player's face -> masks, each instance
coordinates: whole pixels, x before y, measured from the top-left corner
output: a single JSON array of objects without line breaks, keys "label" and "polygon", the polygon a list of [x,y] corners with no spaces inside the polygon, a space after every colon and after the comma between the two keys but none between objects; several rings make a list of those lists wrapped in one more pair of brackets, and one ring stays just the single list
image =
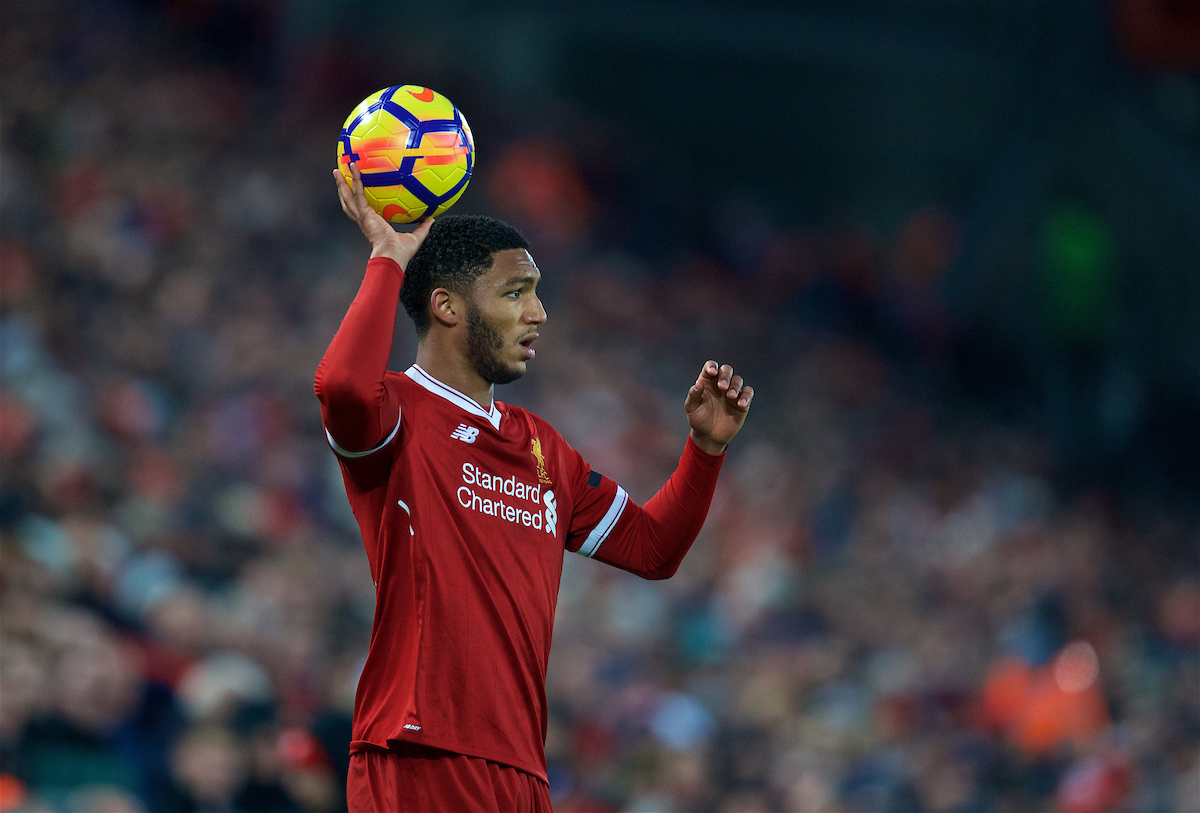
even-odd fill
[{"label": "player's face", "polygon": [[496,252],[492,267],[476,280],[472,297],[466,302],[467,353],[478,374],[491,384],[505,384],[516,380],[525,373],[527,363],[536,355],[531,345],[538,336],[538,328],[548,318],[535,291],[541,275],[528,251],[520,248]]}]

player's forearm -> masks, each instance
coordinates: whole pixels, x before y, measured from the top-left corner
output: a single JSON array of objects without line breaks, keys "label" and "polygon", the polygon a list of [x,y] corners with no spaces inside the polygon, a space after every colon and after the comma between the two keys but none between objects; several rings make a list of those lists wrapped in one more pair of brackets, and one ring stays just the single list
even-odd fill
[{"label": "player's forearm", "polygon": [[705,453],[690,437],[676,470],[656,495],[640,508],[632,505],[626,510],[633,512],[624,531],[606,540],[597,553],[597,558],[648,579],[664,579],[673,576],[703,527],[724,456]]},{"label": "player's forearm", "polygon": [[386,417],[387,395],[384,380],[392,343],[396,313],[403,274],[398,264],[388,258],[372,259],[368,264],[362,285],[318,367],[313,387],[320,400],[324,424],[342,447],[355,450],[371,448],[394,427],[395,414]]}]

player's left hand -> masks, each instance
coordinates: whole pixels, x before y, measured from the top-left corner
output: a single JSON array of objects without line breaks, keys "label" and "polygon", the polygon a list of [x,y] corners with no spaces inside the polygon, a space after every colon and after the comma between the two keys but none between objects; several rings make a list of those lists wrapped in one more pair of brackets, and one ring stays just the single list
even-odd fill
[{"label": "player's left hand", "polygon": [[745,385],[741,375],[735,375],[730,365],[720,365],[710,359],[705,364],[695,384],[689,390],[684,403],[693,441],[703,450],[711,454],[721,454],[743,425],[753,397],[753,388]]}]

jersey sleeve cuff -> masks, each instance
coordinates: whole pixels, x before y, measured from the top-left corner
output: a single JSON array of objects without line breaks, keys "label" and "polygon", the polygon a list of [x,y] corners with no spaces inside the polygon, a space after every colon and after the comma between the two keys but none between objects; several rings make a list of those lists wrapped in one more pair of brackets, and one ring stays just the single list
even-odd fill
[{"label": "jersey sleeve cuff", "polygon": [[725,451],[715,455],[707,452],[700,447],[694,440],[689,432],[687,436],[685,447],[685,454],[690,454],[700,462],[719,465],[723,460],[728,450],[727,445]]},{"label": "jersey sleeve cuff", "polygon": [[402,282],[404,277],[404,270],[394,259],[387,257],[374,257],[369,260],[367,266],[367,270],[387,270],[396,275]]}]

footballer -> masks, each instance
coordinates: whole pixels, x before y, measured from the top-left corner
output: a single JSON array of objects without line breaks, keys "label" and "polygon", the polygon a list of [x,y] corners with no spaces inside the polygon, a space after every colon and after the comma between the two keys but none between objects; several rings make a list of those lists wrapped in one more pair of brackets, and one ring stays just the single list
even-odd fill
[{"label": "footballer", "polygon": [[[341,205],[373,246],[363,282],[315,374],[327,442],[338,456],[349,501],[361,530],[377,595],[369,650],[356,692],[347,799],[351,813],[411,811],[551,811],[544,746],[547,724],[545,679],[564,552],[578,553],[653,580],[672,576],[703,525],[727,445],[745,421],[754,393],[729,366],[707,361],[683,403],[691,427],[677,468],[656,496],[640,507],[614,482],[593,469],[548,423],[525,409],[494,400],[494,385],[512,382],[525,374],[546,315],[536,291],[541,275],[524,238],[508,224],[483,216],[451,216],[425,222],[409,233],[397,233],[366,201],[358,167],[352,165],[352,184],[334,171]],[[414,323],[419,340],[415,363],[402,373],[387,370],[397,307],[401,302]]]}]

